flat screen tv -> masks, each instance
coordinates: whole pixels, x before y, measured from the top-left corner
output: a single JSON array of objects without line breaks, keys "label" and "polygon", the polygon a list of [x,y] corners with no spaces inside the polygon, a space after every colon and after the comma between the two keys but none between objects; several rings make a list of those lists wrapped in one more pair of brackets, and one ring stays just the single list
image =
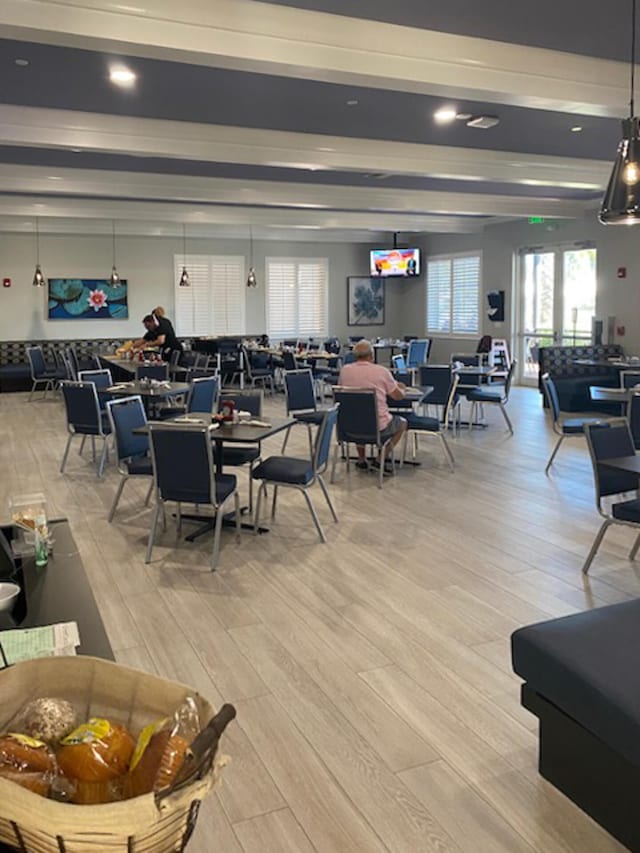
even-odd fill
[{"label": "flat screen tv", "polygon": [[420,272],[420,250],[415,248],[398,248],[394,249],[378,249],[370,251],[370,276],[375,277],[403,277],[418,276]]}]

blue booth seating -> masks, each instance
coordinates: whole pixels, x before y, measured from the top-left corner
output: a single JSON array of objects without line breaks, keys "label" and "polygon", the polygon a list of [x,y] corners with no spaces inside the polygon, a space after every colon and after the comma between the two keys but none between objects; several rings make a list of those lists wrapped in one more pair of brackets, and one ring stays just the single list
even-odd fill
[{"label": "blue booth seating", "polygon": [[[619,344],[607,345],[559,346],[541,347],[539,351],[539,377],[548,372],[556,386],[561,410],[567,412],[581,412],[601,409],[608,412],[611,408],[606,405],[595,403],[590,399],[589,386],[594,385],[615,387],[619,385],[619,371],[614,367],[604,365],[590,365],[576,364],[575,359],[591,359],[596,361],[605,362],[609,359],[624,356],[624,350]],[[539,387],[542,395],[542,386],[539,379]]]},{"label": "blue booth seating", "polygon": [[90,369],[94,367],[93,353],[103,349],[108,349],[112,352],[122,344],[122,339],[88,339],[90,340],[8,341],[0,341],[0,392],[29,391],[32,385],[29,365],[26,353],[27,347],[38,345],[42,347],[46,361],[51,367],[55,367],[54,351],[63,352],[66,347],[74,346],[79,360],[81,369]]},{"label": "blue booth seating", "polygon": [[630,850],[640,851],[640,813],[637,806],[640,774],[640,598],[552,620],[520,629],[511,636],[513,670],[526,681],[522,688],[522,704],[540,719],[539,772]]}]

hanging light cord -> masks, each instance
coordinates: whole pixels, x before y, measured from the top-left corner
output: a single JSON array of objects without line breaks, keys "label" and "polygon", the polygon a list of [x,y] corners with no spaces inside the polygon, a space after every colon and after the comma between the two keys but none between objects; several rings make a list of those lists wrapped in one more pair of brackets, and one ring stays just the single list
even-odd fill
[{"label": "hanging light cord", "polygon": [[40,264],[39,253],[39,219],[40,218],[36,217],[36,244],[37,262],[37,266],[41,265]]},{"label": "hanging light cord", "polygon": [[632,0],[632,27],[631,50],[630,98],[630,116],[634,118],[635,112],[634,102],[635,96],[635,73],[636,51],[636,22],[637,0]]},{"label": "hanging light cord", "polygon": [[116,263],[116,251],[115,228],[115,222],[116,221],[112,220],[112,265],[115,269]]}]

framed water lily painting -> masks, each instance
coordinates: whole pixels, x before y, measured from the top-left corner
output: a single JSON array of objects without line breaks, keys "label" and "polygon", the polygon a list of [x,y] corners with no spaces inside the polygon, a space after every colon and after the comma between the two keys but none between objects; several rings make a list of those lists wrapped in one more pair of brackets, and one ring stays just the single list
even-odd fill
[{"label": "framed water lily painting", "polygon": [[384,280],[377,278],[349,276],[347,280],[348,314],[348,326],[356,326],[383,325],[385,321],[385,301]]},{"label": "framed water lily painting", "polygon": [[127,299],[128,291],[127,280],[121,279],[117,285],[111,285],[108,279],[50,278],[48,282],[48,319],[80,319],[84,320],[103,319],[128,319],[128,304]]}]

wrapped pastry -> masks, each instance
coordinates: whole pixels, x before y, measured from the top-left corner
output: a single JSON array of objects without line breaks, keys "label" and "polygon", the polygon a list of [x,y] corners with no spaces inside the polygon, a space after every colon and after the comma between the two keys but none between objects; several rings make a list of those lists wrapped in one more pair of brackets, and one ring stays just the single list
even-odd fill
[{"label": "wrapped pastry", "polygon": [[35,793],[47,796],[57,770],[55,756],[46,743],[34,739],[20,733],[9,733],[0,737],[0,777],[10,780]]},{"label": "wrapped pastry", "polygon": [[70,795],[70,800],[75,803],[94,804],[108,802],[121,798],[120,782],[128,770],[135,744],[130,734],[124,726],[99,718],[92,718],[86,723],[80,726],[63,739],[57,754],[59,769],[75,786]]},{"label": "wrapped pastry", "polygon": [[47,697],[33,700],[26,705],[22,714],[22,723],[21,727],[26,734],[38,740],[51,744],[56,744],[71,732],[77,725],[77,716],[73,705],[65,700]]}]

